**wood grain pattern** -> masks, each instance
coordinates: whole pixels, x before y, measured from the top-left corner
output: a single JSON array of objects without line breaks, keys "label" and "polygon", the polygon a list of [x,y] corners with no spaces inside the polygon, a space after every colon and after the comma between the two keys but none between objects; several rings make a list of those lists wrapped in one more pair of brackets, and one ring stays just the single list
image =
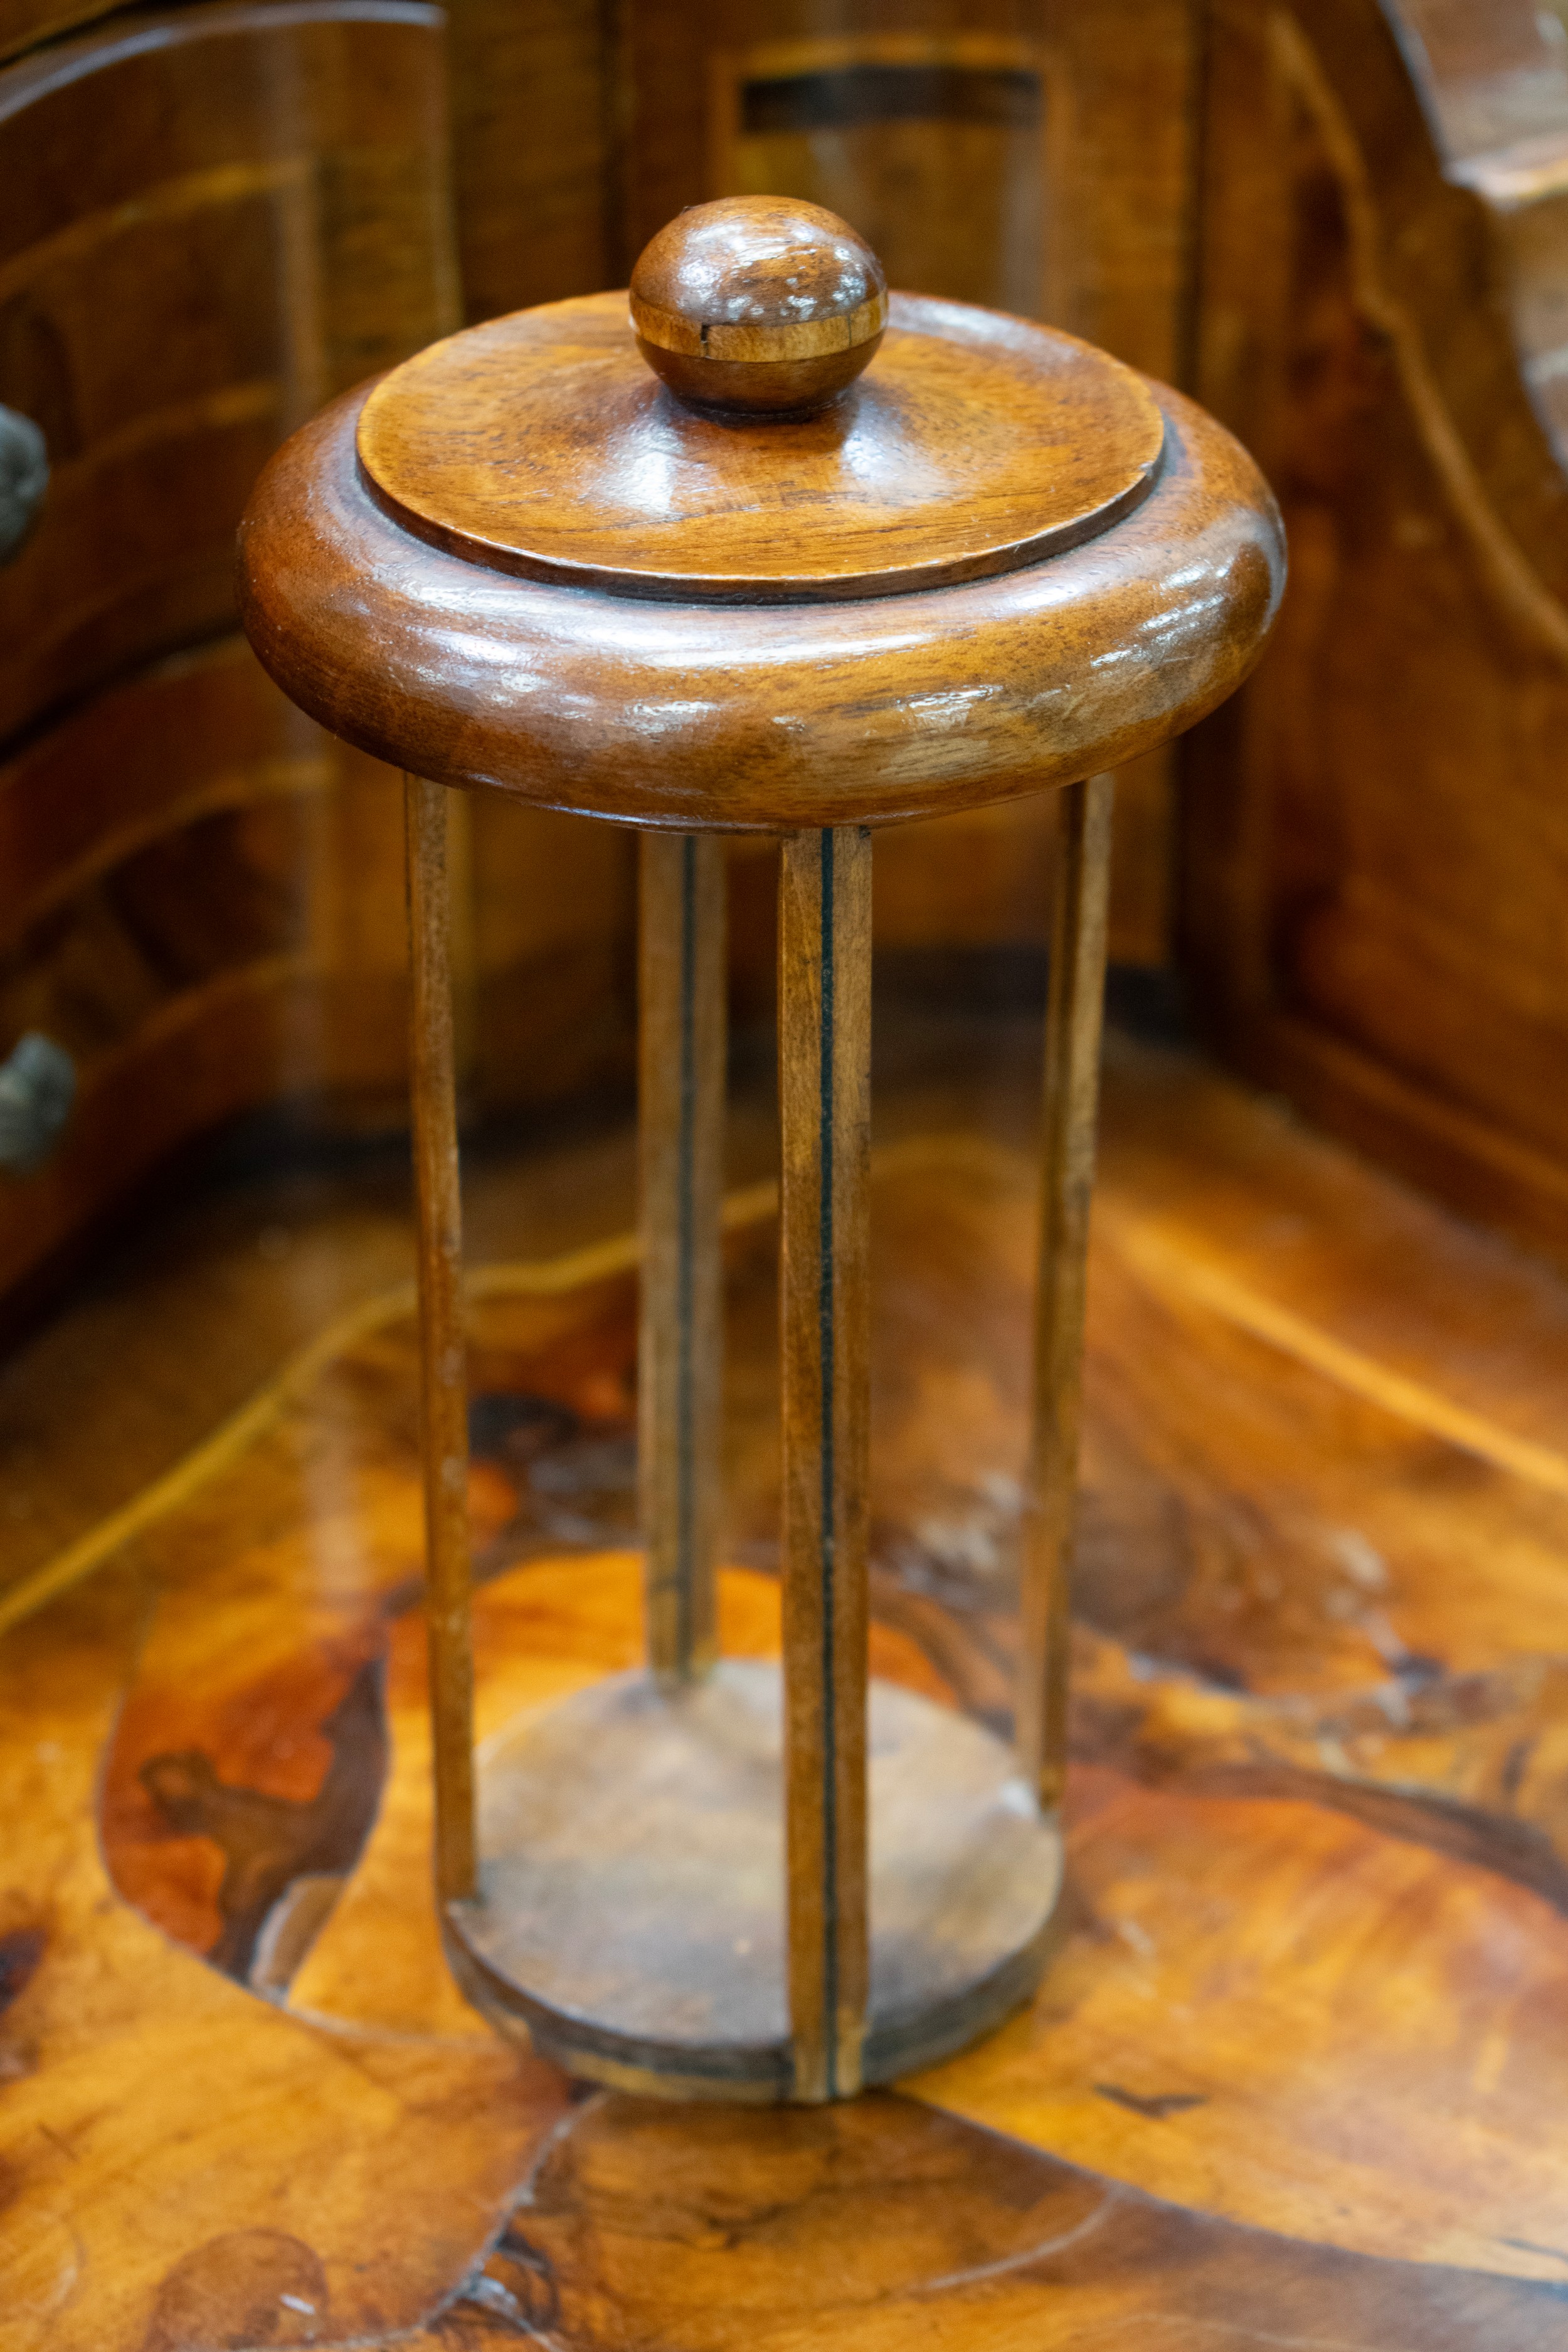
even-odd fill
[{"label": "wood grain pattern", "polygon": [[451,976],[447,789],[411,776],[405,780],[411,967],[410,1054],[415,1173],[419,1227],[418,1269],[421,1349],[421,1432],[426,1508],[426,1589],[436,1823],[435,1871],[438,1892],[446,1902],[471,1895],[476,1887],[468,1464],[467,1356],[463,1320],[463,1255]]},{"label": "wood grain pattern", "polygon": [[1164,426],[1150,390],[1133,373],[1069,338],[968,308],[897,297],[873,372],[823,415],[773,417],[698,413],[670,397],[641,365],[620,294],[603,294],[516,315],[436,344],[372,388],[358,416],[355,449],[373,492],[391,516],[436,547],[521,577],[665,599],[753,604],[902,593],[1013,571],[1100,535],[1146,499],[1161,459]]},{"label": "wood grain pattern", "polygon": [[[624,210],[623,250],[630,253],[680,205],[746,191],[806,197],[849,218],[883,257],[894,285],[1050,320],[1164,381],[1189,385],[1201,40],[1188,0],[1080,0],[1021,19],[1008,0],[973,0],[959,18],[940,4],[906,5],[894,25],[876,5],[854,5],[826,18],[816,0],[713,1],[700,15],[661,0],[638,0],[605,68],[622,142],[605,194]],[[957,814],[882,853],[878,918],[940,950],[1040,945],[1048,891],[972,888],[971,875],[1037,873],[1048,866],[1053,813],[1041,804],[993,819]],[[1172,776],[1157,755],[1119,780],[1118,851],[1113,877],[1113,954],[1125,963],[1169,961],[1173,882]]]},{"label": "wood grain pattern", "polygon": [[[1139,509],[1100,540],[997,580],[834,606],[705,610],[699,643],[680,608],[582,594],[501,575],[413,541],[373,502],[357,476],[353,441],[358,396],[330,409],[275,459],[258,485],[241,540],[241,593],[247,629],[264,663],[300,706],[348,740],[444,781],[472,780],[548,804],[676,829],[756,830],[894,819],[1023,796],[1116,764],[1191,724],[1231,691],[1257,656],[1279,595],[1283,554],[1272,507],[1248,458],[1185,402],[1159,391],[1169,457],[1158,482]],[[526,658],[531,691],[497,704],[493,679]],[[1120,648],[1145,643],[1181,649],[1181,658],[1121,658]],[[935,667],[948,682],[934,709],[919,698]]]},{"label": "wood grain pattern", "polygon": [[626,120],[613,73],[618,27],[575,0],[452,0],[446,11],[453,130],[453,187],[464,310],[471,321],[591,291],[624,279],[630,255],[622,247],[615,211]]},{"label": "wood grain pattern", "polygon": [[721,1509],[722,1299],[721,1227],[725,1134],[725,904],[722,846],[712,836],[647,835],[641,841],[638,1134],[642,1259],[638,1373],[639,1509],[647,1574],[648,1664],[657,1675],[680,1681],[704,1674],[715,1656],[715,1553]]},{"label": "wood grain pattern", "polygon": [[[352,1128],[385,1122],[404,1091],[406,1029],[402,864],[391,778],[324,740],[281,700],[233,635],[233,529],[268,451],[329,394],[453,324],[438,16],[402,0],[250,6],[217,1],[169,12],[149,9],[55,43],[0,70],[0,400],[37,421],[50,453],[50,499],[31,541],[1,575],[0,823],[7,882],[0,912],[0,1047],[36,1027],[69,1052],[79,1069],[78,1108],[51,1160],[8,1192],[0,1240],[0,1290],[40,1289],[174,1150],[239,1113],[312,1097],[320,1118]],[[65,16],[12,9],[0,30],[66,31]]]},{"label": "wood grain pattern", "polygon": [[1323,8],[1219,8],[1213,21],[1198,389],[1247,438],[1281,495],[1296,572],[1276,651],[1251,698],[1196,748],[1185,809],[1184,953],[1214,1036],[1247,1069],[1424,1184],[1559,1253],[1568,1246],[1568,1124],[1554,1080],[1568,1031],[1557,909],[1563,850],[1559,749],[1568,675],[1568,482],[1559,403],[1567,233],[1559,194],[1568,151],[1568,76],[1535,11],[1521,5],[1372,7],[1339,0]]},{"label": "wood grain pattern", "polygon": [[[776,1588],[731,1572],[722,1581],[727,1638],[732,1644],[743,1600],[750,1643],[768,1643],[768,1658],[725,1656],[702,1680],[659,1685],[643,1670],[617,1675],[507,1725],[487,1741],[480,1787],[481,1898],[447,1906],[444,1925],[458,1982],[486,2017],[585,2079],[663,2098],[764,2104],[803,2096],[790,2032],[785,1850],[785,1725]],[[871,1924],[866,2009],[856,2033],[864,2081],[879,2083],[950,2055],[1026,2000],[1037,1979],[1061,1876],[1060,1836],[1026,1801],[1009,1747],[955,1709],[910,1641],[883,1628],[876,1648],[901,1677],[861,1682],[859,1706],[868,1717],[870,1832],[866,1875]]]},{"label": "wood grain pattern", "polygon": [[[1562,2336],[1561,1889],[1564,1493],[1563,1285],[1185,1061],[1115,1045],[1108,1077],[1088,1358],[1079,1712],[1069,1812],[1078,1897],[1033,2016],[904,2097],[762,2117],[565,2098],[559,2078],[496,2049],[447,1986],[423,1864],[428,1841],[414,1328],[406,1292],[356,1318],[250,1440],[184,1487],[89,1588],[7,1636],[3,1777],[31,1832],[7,1874],[5,2154],[16,2184],[5,2326],[22,2351],[142,2352],[154,2318],[170,2350],[260,2332],[282,2292],[319,2305],[296,2338],[503,2346],[524,2318],[563,2342],[900,2342],[939,2325],[959,2344],[1228,2341],[1261,2352],[1283,2331],[1373,2352],[1553,2347]],[[1036,1184],[1028,1164],[963,1135],[879,1160],[874,1497],[878,1673],[933,1672],[884,1611],[941,1643],[934,1584],[976,1578],[1012,1522],[993,1482],[1026,1461]],[[474,1387],[489,1405],[475,1469],[480,1732],[639,1656],[639,1561],[560,1531],[565,1502],[605,1528],[631,1507],[604,1457],[607,1422],[630,1435],[637,1257],[630,1236],[555,1268],[491,1269],[474,1286]],[[216,1928],[221,1849],[161,1826],[139,1768],[172,1749],[206,1753],[221,1783],[309,1807],[331,1770],[319,1734],[370,1637],[385,1647],[386,1775],[369,1839],[288,1988],[263,2000],[196,1957]],[[771,1521],[772,1229],[753,1207],[731,1241],[737,1544]],[[160,1296],[192,1346],[233,1311],[211,1261],[174,1248],[120,1295],[77,1310],[110,1352]],[[729,1572],[725,1647],[758,1643],[770,1576]],[[945,1655],[973,1687],[996,1622],[978,1609]],[[1009,1060],[1009,1117],[1026,1128],[1037,1089],[1033,1040]],[[68,1483],[85,1391],[34,1384],[71,1431],[53,1475]],[[230,1242],[237,1278],[255,1246],[248,1222]],[[244,2106],[245,2148],[232,2147],[225,2099]],[[91,1793],[105,1743],[101,1852]],[[949,1112],[987,1098],[966,1072]]]},{"label": "wood grain pattern", "polygon": [[779,1027],[781,1147],[780,1309],[789,1987],[795,2096],[810,2100],[850,2095],[860,2087],[870,1946],[867,1885],[866,1740],[868,1382],[871,849],[868,833],[849,829],[792,837],[781,857]]},{"label": "wood grain pattern", "polygon": [[784,2118],[765,2140],[752,2124],[689,2114],[670,2118],[618,2100],[587,2110],[541,2160],[521,2241],[499,2255],[492,2275],[516,2288],[521,2307],[583,2352],[673,2336],[703,2352],[737,2341],[788,2352],[828,2340],[856,2352],[886,2352],[926,2337],[995,2352],[1022,2342],[1053,2351],[1131,2337],[1152,2352],[1184,2352],[1215,2340],[1254,2352],[1286,2340],[1366,2352],[1467,2352],[1478,2339],[1514,2348],[1552,2343],[1560,2324],[1549,2290],[1479,2279],[1460,2271],[1364,2263],[1215,2223],[1118,2189],[1056,2159],[896,2099],[877,2096],[851,2107]]},{"label": "wood grain pattern", "polygon": [[0,150],[12,195],[0,233],[0,396],[44,430],[52,470],[48,513],[29,545],[0,578],[0,622],[12,649],[0,701],[0,735],[12,732],[133,666],[232,625],[232,535],[256,474],[277,442],[336,392],[404,356],[452,323],[455,292],[439,176],[446,163],[437,17],[413,0],[319,0],[287,12],[219,0],[216,4],[100,28],[10,66],[0,78]]},{"label": "wood grain pattern", "polygon": [[1061,795],[1049,995],[1047,1007],[1041,1219],[1035,1320],[1035,1385],[1027,1513],[1022,1573],[1021,1671],[1016,1718],[1017,1744],[1026,1771],[1047,1810],[1059,1806],[1065,1786],[1068,1744],[1072,1535],[1078,1499],[1081,1373],[1089,1223],[1093,1182],[1106,954],[1114,779],[1102,775]]},{"label": "wood grain pattern", "polygon": [[731,197],[684,211],[650,239],[630,274],[629,308],[642,356],[679,398],[721,415],[791,418],[813,414],[837,399],[876,354],[888,320],[888,284],[879,260],[862,237],[832,212],[794,198]]}]

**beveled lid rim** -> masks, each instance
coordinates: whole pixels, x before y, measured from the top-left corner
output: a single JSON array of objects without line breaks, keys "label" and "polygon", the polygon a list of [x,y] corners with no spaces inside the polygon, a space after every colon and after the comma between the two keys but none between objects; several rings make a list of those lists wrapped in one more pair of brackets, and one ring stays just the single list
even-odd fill
[{"label": "beveled lid rim", "polygon": [[[1029,541],[1001,545],[967,557],[909,565],[894,576],[886,572],[826,576],[818,582],[774,581],[754,575],[631,573],[612,567],[527,554],[492,543],[479,568],[547,585],[575,588],[635,603],[687,604],[753,608],[889,601],[942,587],[964,585],[1026,570],[1095,540],[1136,511],[1157,486],[1166,464],[1169,435],[1163,433],[1158,455],[1125,491],[1068,523],[1048,529]],[[356,446],[355,467],[365,494],[393,522],[429,546],[469,562],[478,562],[473,540],[455,535],[397,500],[369,472]]]},{"label": "beveled lid rim", "polygon": [[1252,669],[1273,623],[1285,577],[1284,530],[1254,461],[1224,428],[1168,386],[1149,384],[1167,424],[1167,456],[1157,489],[1120,529],[1061,556],[996,579],[869,601],[751,608],[616,598],[508,576],[416,541],[370,499],[354,464],[354,428],[366,389],[342,395],[271,458],[241,524],[237,582],[242,622],[264,668],[311,719],[375,758],[434,780],[635,826],[767,835],[848,823],[880,825],[1030,796],[1136,758],[1208,714]]}]

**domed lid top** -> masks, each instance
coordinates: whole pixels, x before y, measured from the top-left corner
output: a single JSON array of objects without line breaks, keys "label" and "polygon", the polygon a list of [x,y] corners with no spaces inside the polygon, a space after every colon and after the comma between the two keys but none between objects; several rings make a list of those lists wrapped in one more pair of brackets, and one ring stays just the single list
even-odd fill
[{"label": "domed lid top", "polygon": [[683,214],[652,242],[633,273],[630,332],[625,296],[599,295],[515,314],[451,337],[388,374],[364,402],[356,439],[363,477],[383,507],[418,536],[490,568],[634,596],[761,604],[889,594],[1005,572],[1093,537],[1141,502],[1155,478],[1164,435],[1160,410],[1143,380],[1105,355],[1054,331],[963,305],[886,295],[879,264],[854,232],[817,207],[770,199],[739,199]]}]

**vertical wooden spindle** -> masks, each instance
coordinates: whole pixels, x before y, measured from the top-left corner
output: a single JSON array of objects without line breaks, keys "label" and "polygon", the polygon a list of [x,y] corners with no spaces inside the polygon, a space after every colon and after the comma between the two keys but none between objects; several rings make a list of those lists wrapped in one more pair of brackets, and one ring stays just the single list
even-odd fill
[{"label": "vertical wooden spindle", "polygon": [[1036,1308],[1033,1431],[1023,1566],[1022,1670],[1016,1711],[1020,1757],[1047,1809],[1059,1804],[1066,1769],[1071,1550],[1078,1470],[1088,1241],[1094,1169],[1114,779],[1107,773],[1062,790],[1059,800],[1058,855],[1046,1033],[1043,1179]]},{"label": "vertical wooden spindle", "polygon": [[846,828],[792,836],[782,852],[780,903],[781,1286],[784,1685],[789,1979],[795,2096],[807,2100],[849,2095],[859,2088],[868,1974],[867,1846],[868,1233],[871,844],[864,829]]},{"label": "vertical wooden spindle", "polygon": [[647,1636],[649,1667],[667,1683],[688,1680],[708,1669],[716,1652],[714,1570],[721,1479],[722,1311],[721,1221],[723,1167],[725,1033],[725,861],[722,843],[714,835],[644,835],[641,845],[639,1055],[639,1178],[642,1244],[638,1424],[640,1512],[646,1553]]},{"label": "vertical wooden spindle", "polygon": [[411,971],[411,1089],[417,1205],[422,1435],[426,1532],[426,1609],[436,1817],[435,1879],[442,1901],[472,1895],[477,1886],[473,1760],[466,1353],[463,1308],[461,1210],[456,1109],[446,788],[408,774],[405,799]]}]

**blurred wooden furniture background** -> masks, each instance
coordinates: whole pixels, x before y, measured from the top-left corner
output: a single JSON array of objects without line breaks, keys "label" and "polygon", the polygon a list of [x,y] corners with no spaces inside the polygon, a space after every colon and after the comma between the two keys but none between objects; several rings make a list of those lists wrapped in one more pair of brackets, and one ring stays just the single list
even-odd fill
[{"label": "blurred wooden furniture background", "polygon": [[[0,69],[0,400],[43,428],[52,476],[40,520],[0,583],[0,1052],[31,1031],[66,1049],[79,1074],[77,1103],[59,1145],[36,1171],[1,1177],[0,1293],[26,1280],[189,1138],[251,1108],[291,1097],[342,1126],[400,1118],[406,1031],[402,852],[377,765],[331,743],[277,695],[234,630],[233,534],[248,489],[269,449],[332,393],[403,357],[457,322],[440,11],[405,0],[306,0],[273,5],[219,1],[171,13],[131,12]],[[616,977],[630,915],[630,868],[586,832],[545,816],[468,828],[463,916],[465,976],[486,971],[491,1032],[505,1035],[510,1094],[559,1092],[629,1048]],[[489,1070],[469,1003],[466,1069],[479,1093]]]},{"label": "blurred wooden furniture background", "polygon": [[[1285,505],[1297,568],[1281,639],[1244,698],[1184,753],[1179,820],[1161,766],[1121,779],[1112,957],[1180,962],[1214,1040],[1248,1073],[1463,1207],[1559,1252],[1568,1248],[1568,1116],[1554,1078],[1568,1036],[1568,851],[1563,808],[1568,296],[1568,47],[1557,12],[1510,0],[984,0],[979,6],[869,0],[831,14],[816,1],[632,1],[605,21],[576,6],[453,0],[453,39],[464,280],[475,315],[609,280],[675,205],[739,189],[785,189],[831,203],[887,249],[893,278],[1047,317],[1194,391],[1255,447]],[[1039,947],[1050,843],[1038,814],[995,811],[906,835],[878,876],[881,949]],[[767,891],[736,873],[755,955],[741,981],[766,992]],[[532,143],[507,136],[542,82],[557,100]],[[526,209],[546,233],[522,239],[504,226]]]},{"label": "blurred wooden furniture background", "polygon": [[[885,255],[894,285],[1005,308],[1066,326],[1164,380],[1180,380],[1189,193],[1193,181],[1196,56],[1191,0],[988,0],[963,7],[931,0],[829,10],[815,0],[679,6],[671,0],[632,0],[612,17],[568,0],[455,0],[450,9],[459,250],[470,318],[621,282],[640,247],[680,205],[733,193],[797,194],[843,214]],[[1045,948],[1054,813],[1036,806],[973,812],[901,833],[879,862],[875,925],[883,957],[950,951],[957,963]],[[1171,755],[1161,751],[1120,777],[1111,955],[1122,963],[1161,964],[1169,940]],[[773,877],[766,851],[731,852],[732,978],[741,1018],[767,1009],[773,985]]]},{"label": "blurred wooden furniture background", "polygon": [[0,581],[0,735],[11,751],[0,775],[0,1043],[34,1029],[65,1048],[79,1067],[78,1106],[58,1148],[35,1173],[9,1179],[0,1237],[0,1286],[14,1284],[187,1136],[300,1083],[367,1093],[398,1080],[403,958],[399,866],[359,773],[275,693],[232,630],[233,533],[247,488],[269,448],[327,394],[439,332],[454,303],[445,207],[439,16],[399,0],[367,7],[322,2],[281,11],[226,4],[125,18],[14,64],[0,76],[0,171],[8,193],[0,228],[0,398],[43,428],[52,473],[41,521]]},{"label": "blurred wooden furniture background", "polygon": [[[1552,1080],[1568,1031],[1567,866],[1556,745],[1568,676],[1563,540],[1568,319],[1568,52],[1553,13],[1512,0],[865,0],[829,14],[821,2],[450,0],[445,26],[415,5],[202,0],[166,20],[77,0],[0,0],[0,170],[28,196],[6,215],[0,401],[47,423],[57,478],[36,541],[0,580],[0,616],[12,629],[2,725],[0,1053],[40,1027],[78,1059],[82,1096],[60,1151],[37,1175],[3,1181],[2,1291],[190,1130],[290,1091],[339,1121],[391,1117],[400,1060],[397,879],[366,777],[278,708],[227,635],[227,535],[259,457],[320,392],[400,355],[457,314],[445,204],[452,195],[462,308],[471,319],[623,280],[631,254],[677,205],[733,189],[784,189],[830,202],[889,247],[896,278],[1049,318],[1196,392],[1256,448],[1285,504],[1298,565],[1280,641],[1240,705],[1184,751],[1179,786],[1162,757],[1121,778],[1111,951],[1122,964],[1180,964],[1211,1036],[1243,1069],[1450,1199],[1558,1252],[1568,1249],[1568,1119]],[[630,1065],[631,845],[546,812],[473,811],[468,849],[465,1045],[471,1103],[533,1101]],[[875,920],[884,968],[1038,977],[1053,852],[1047,813],[984,811],[910,830],[882,861]],[[734,1013],[742,1023],[770,1009],[773,963],[771,857],[731,858]],[[161,127],[199,91],[204,162],[185,162]],[[91,168],[38,174],[38,157],[91,134]],[[450,174],[439,89],[442,50],[451,83]],[[225,87],[240,55],[256,61],[248,96]],[[331,95],[327,50],[360,62]]]},{"label": "blurred wooden furniture background", "polygon": [[1300,5],[1220,0],[1212,7],[1194,387],[1254,449],[1282,500],[1292,550],[1292,585],[1279,635],[1259,676],[1194,751],[1181,889],[1183,950],[1213,1033],[1245,1071],[1451,1202],[1563,1255],[1568,1243],[1568,46],[1557,17],[1521,0],[1317,0]]}]

